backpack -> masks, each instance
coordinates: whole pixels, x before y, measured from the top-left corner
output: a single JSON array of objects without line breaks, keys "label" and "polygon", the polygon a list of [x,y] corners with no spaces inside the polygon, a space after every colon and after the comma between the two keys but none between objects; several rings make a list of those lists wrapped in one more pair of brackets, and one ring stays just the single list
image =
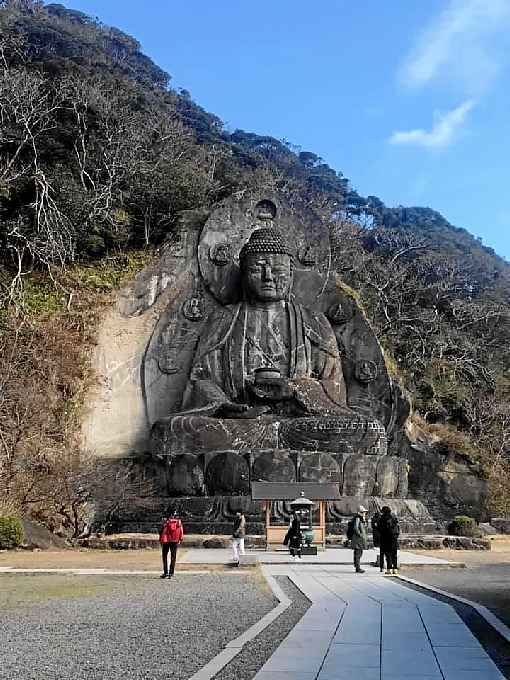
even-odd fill
[{"label": "backpack", "polygon": [[354,517],[349,520],[347,527],[346,534],[348,540],[352,540],[354,536],[354,530],[355,522],[356,518]]},{"label": "backpack", "polygon": [[391,534],[393,538],[398,538],[398,537],[400,533],[400,529],[398,520],[394,515],[392,518],[390,530]]},{"label": "backpack", "polygon": [[177,518],[171,518],[166,520],[161,533],[160,540],[161,543],[175,542],[179,542],[183,535],[183,530],[181,520]]}]

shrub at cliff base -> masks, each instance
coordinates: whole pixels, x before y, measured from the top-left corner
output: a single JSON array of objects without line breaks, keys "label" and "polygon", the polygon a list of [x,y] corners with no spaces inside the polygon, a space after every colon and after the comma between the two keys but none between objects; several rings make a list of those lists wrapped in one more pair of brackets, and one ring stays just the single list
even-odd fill
[{"label": "shrub at cliff base", "polygon": [[474,519],[468,516],[459,515],[461,516],[456,516],[448,526],[448,532],[450,535],[476,538],[482,537],[482,532],[478,527]]},{"label": "shrub at cliff base", "polygon": [[21,545],[23,538],[23,527],[20,518],[14,515],[0,515],[0,549],[11,549]]}]

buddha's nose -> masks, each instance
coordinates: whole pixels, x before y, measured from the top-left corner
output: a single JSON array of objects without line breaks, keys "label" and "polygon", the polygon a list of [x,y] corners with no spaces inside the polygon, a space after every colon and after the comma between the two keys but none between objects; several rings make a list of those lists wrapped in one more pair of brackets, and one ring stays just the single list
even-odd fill
[{"label": "buddha's nose", "polygon": [[263,271],[263,280],[266,281],[272,281],[274,280],[271,266],[264,266]]}]

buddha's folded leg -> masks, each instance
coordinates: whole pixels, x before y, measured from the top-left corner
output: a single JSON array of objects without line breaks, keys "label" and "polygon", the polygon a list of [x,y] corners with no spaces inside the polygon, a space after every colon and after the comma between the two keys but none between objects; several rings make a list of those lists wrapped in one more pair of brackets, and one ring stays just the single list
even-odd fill
[{"label": "buddha's folded leg", "polygon": [[220,419],[197,415],[177,415],[158,422],[153,428],[152,437],[153,444],[160,454],[169,455],[176,455],[184,453],[192,453],[196,454],[222,450],[244,450],[254,448],[278,448],[278,423],[272,419],[264,416],[254,419]]},{"label": "buddha's folded leg", "polygon": [[387,441],[384,427],[378,420],[367,418],[360,414],[353,413],[346,415],[302,417],[297,419],[286,419],[280,424],[279,437],[279,447],[284,448],[338,452],[346,451],[374,455],[385,455],[387,451]]}]

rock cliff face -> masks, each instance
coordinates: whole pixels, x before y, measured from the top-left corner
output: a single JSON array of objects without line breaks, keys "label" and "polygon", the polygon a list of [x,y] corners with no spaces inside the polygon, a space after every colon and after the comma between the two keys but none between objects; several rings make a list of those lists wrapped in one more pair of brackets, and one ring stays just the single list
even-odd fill
[{"label": "rock cliff face", "polygon": [[[110,529],[154,529],[169,505],[177,505],[190,530],[220,534],[241,502],[254,532],[262,531],[262,507],[249,501],[251,481],[318,481],[338,483],[343,501],[330,503],[327,514],[331,529],[339,530],[360,501],[374,510],[392,502],[407,530],[434,531],[437,523],[461,512],[483,518],[487,484],[475,466],[460,456],[442,454],[439,444],[408,425],[409,401],[399,386],[390,378],[380,345],[357,302],[331,270],[327,228],[305,208],[287,205],[281,197],[256,194],[226,200],[210,213],[190,210],[182,215],[170,241],[163,246],[158,257],[125,288],[101,326],[92,362],[98,380],[88,396],[83,429],[84,446],[96,457],[106,483],[97,492],[96,524],[110,524]],[[215,319],[243,306],[239,252],[257,229],[270,227],[282,233],[293,248],[292,279],[288,309],[308,310],[308,320],[265,326],[254,311],[253,333],[261,335],[247,338],[258,348],[272,333],[290,357],[287,379],[278,371],[276,382],[255,385],[236,348],[245,344],[222,339]],[[234,387],[227,404],[217,400],[218,386],[213,383],[198,409],[185,406],[190,391],[197,388],[197,358],[203,345],[230,349],[221,355],[225,371],[246,386],[249,404],[242,419],[228,414],[236,394]],[[324,368],[313,368],[312,352],[342,369],[334,382],[322,378]],[[302,353],[301,368],[292,374],[293,352]],[[237,311],[225,338],[236,336]],[[289,510],[283,505],[277,512],[284,522]],[[301,327],[304,340],[296,341]]]},{"label": "rock cliff face", "polygon": [[183,214],[171,240],[164,245],[154,262],[139,273],[132,282],[120,291],[117,303],[106,316],[98,331],[96,347],[92,357],[92,367],[96,377],[94,389],[87,395],[82,432],[84,448],[99,458],[123,459],[150,452],[150,432],[152,423],[147,412],[154,407],[156,417],[168,415],[168,395],[177,392],[182,394],[184,372],[177,375],[170,373],[151,384],[147,395],[143,377],[148,360],[147,350],[156,329],[168,316],[168,311],[184,299],[193,284],[194,276],[192,263],[198,236],[208,214],[200,211],[190,211]]},{"label": "rock cliff face", "polygon": [[479,466],[471,461],[467,455],[447,451],[440,439],[425,433],[409,421],[406,426],[401,454],[407,458],[410,470],[409,477],[409,493],[415,498],[424,502],[435,517],[447,520],[459,514],[464,514],[482,521],[487,520],[486,501],[487,503],[488,485]]}]

